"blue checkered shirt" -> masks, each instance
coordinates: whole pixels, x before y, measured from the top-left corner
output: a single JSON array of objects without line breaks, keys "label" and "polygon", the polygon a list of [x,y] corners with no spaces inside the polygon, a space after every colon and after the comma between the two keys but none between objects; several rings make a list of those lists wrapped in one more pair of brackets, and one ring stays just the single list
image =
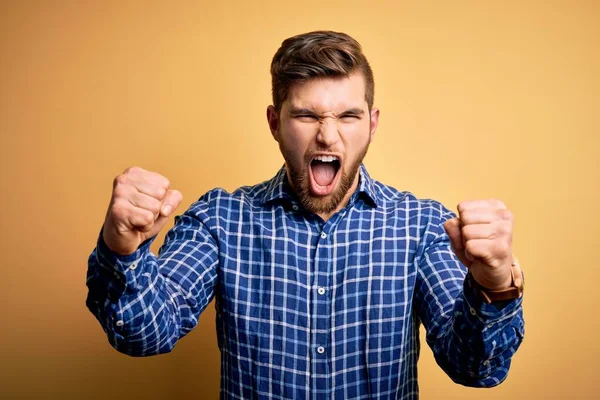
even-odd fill
[{"label": "blue checkered shirt", "polygon": [[326,221],[304,210],[292,193],[283,167],[273,179],[251,187],[242,187],[232,193],[217,188],[205,194],[176,220],[157,256],[148,251],[151,239],[130,256],[116,256],[100,239],[89,259],[87,306],[99,321],[115,349],[135,357],[171,352],[177,342],[197,325],[200,314],[214,297],[218,345],[221,351],[221,399],[418,399],[417,367],[420,323],[426,328],[426,338],[437,362],[452,380],[463,385],[481,387],[497,385],[506,378],[512,357],[523,339],[522,298],[499,306],[483,303],[466,278],[466,270],[454,254],[442,223],[455,215],[436,201],[420,199],[373,180],[361,165],[359,186],[346,207]]}]

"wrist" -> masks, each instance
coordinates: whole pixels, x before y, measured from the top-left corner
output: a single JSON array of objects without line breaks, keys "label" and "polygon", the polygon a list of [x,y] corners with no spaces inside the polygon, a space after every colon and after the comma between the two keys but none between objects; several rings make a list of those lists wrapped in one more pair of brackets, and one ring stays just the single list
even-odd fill
[{"label": "wrist", "polygon": [[101,237],[104,243],[109,250],[115,254],[119,256],[129,256],[136,252],[140,244],[133,244],[125,242],[114,237],[119,234],[113,234],[114,230],[109,226],[107,230],[107,223],[105,223],[102,228],[101,233]]},{"label": "wrist", "polygon": [[474,274],[473,278],[477,285],[482,288],[489,291],[496,291],[505,290],[512,287],[513,282],[512,271],[512,265],[508,267],[508,268],[502,280],[497,278],[493,280],[489,279],[486,281],[482,281],[478,280]]},{"label": "wrist", "polygon": [[486,303],[489,303],[516,299],[521,297],[523,293],[524,279],[522,271],[517,260],[515,259],[511,266],[510,271],[511,272],[508,278],[508,284],[505,286],[501,286],[490,289],[477,282],[470,270],[467,276],[475,291]]}]

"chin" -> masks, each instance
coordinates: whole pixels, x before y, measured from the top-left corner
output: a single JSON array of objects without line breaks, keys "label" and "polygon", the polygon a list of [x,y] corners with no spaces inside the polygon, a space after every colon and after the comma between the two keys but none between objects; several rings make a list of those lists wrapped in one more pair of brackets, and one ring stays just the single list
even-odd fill
[{"label": "chin", "polygon": [[[357,180],[360,166],[368,148],[368,143],[349,169],[345,168],[348,161],[343,159],[341,154],[330,153],[326,155],[322,153],[313,153],[300,165],[292,163],[294,154],[286,151],[280,146],[285,160],[288,180],[298,199],[305,209],[315,214],[330,214],[336,211],[340,206]],[[323,167],[315,163],[328,163],[329,172],[324,175],[332,178],[323,184],[319,183],[314,170]]]},{"label": "chin", "polygon": [[309,173],[304,174],[303,182],[297,182],[301,184],[300,190],[296,190],[298,197],[304,208],[313,213],[318,214],[331,214],[336,210],[345,199],[355,180],[356,174],[351,176],[342,172],[341,167],[333,181],[328,188],[329,193],[325,195],[315,194],[312,189],[314,183],[310,181]]}]

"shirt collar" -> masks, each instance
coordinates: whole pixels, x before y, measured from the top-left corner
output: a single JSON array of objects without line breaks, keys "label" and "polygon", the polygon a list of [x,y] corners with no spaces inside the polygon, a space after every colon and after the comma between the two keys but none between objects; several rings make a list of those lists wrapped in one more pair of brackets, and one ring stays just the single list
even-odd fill
[{"label": "shirt collar", "polygon": [[[262,201],[262,205],[279,200],[293,200],[294,198],[293,190],[289,184],[287,178],[285,164],[267,184]],[[381,203],[373,180],[368,173],[365,166],[361,163],[359,170],[359,186],[354,196],[364,195],[365,198],[370,200],[371,204],[376,207]]]},{"label": "shirt collar", "polygon": [[373,206],[376,207],[381,204],[381,200],[376,189],[375,183],[368,173],[365,166],[361,163],[359,172],[360,176],[359,186],[357,192],[359,195],[362,194],[371,201]]},{"label": "shirt collar", "polygon": [[268,180],[262,201],[263,205],[273,201],[285,199],[286,200],[293,200],[293,190],[289,185],[287,181],[286,169],[285,164],[269,182]]}]

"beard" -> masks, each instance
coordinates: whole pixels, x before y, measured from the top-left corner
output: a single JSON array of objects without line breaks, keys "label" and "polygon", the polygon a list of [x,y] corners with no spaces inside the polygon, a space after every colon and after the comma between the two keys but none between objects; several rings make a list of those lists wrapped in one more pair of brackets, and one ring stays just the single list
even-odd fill
[{"label": "beard", "polygon": [[315,214],[322,214],[329,215],[337,208],[344,199],[351,187],[369,147],[369,143],[367,143],[347,172],[346,172],[341,164],[338,173],[342,174],[338,187],[330,194],[326,196],[316,196],[311,193],[310,186],[308,169],[301,169],[294,167],[293,158],[291,152],[285,149],[280,145],[280,149],[284,158],[288,174],[289,182],[303,207],[307,210]]}]

